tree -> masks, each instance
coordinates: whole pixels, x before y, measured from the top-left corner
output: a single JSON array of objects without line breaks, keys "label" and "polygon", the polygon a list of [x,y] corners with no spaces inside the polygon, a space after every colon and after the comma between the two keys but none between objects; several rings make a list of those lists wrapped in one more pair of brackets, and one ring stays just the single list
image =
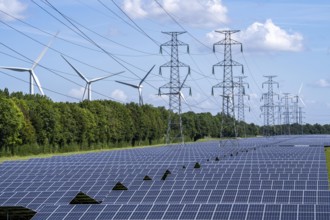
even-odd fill
[{"label": "tree", "polygon": [[92,145],[92,144],[96,142],[96,137],[97,127],[96,120],[94,116],[88,109],[82,108],[77,104],[70,104],[72,116],[73,117],[76,123],[76,144],[78,144],[79,145],[81,150],[86,148],[86,146],[88,150]]},{"label": "tree", "polygon": [[78,135],[77,128],[78,127],[77,123],[78,123],[73,116],[73,115],[72,111],[70,107],[71,103],[55,103],[55,106],[59,115],[58,121],[58,125],[61,131],[58,137],[57,141],[60,147],[61,148],[65,146],[73,144],[73,143],[77,143],[77,139],[76,139]]},{"label": "tree", "polygon": [[126,106],[130,112],[130,116],[131,116],[133,122],[131,132],[132,130],[132,139],[131,143],[134,147],[137,141],[139,146],[140,145],[142,140],[145,138],[147,131],[146,132],[147,128],[146,121],[144,115],[143,109],[137,104],[132,102],[132,103],[127,104]]},{"label": "tree", "polygon": [[59,140],[61,131],[60,130],[59,121],[60,115],[59,117],[58,109],[54,107],[54,103],[48,98],[44,96],[42,96],[38,95],[31,96],[31,99],[28,99],[28,104],[30,111],[30,116],[32,124],[36,131],[37,143],[41,146],[48,146],[50,145],[54,148],[49,151],[53,152],[57,150],[56,148]]},{"label": "tree", "polygon": [[198,138],[196,137],[199,135],[197,135],[196,120],[196,115],[195,113],[190,111],[191,112],[189,112],[182,114],[182,122],[184,126],[184,130],[185,140],[188,135],[189,139],[190,140],[194,140],[195,142]]},{"label": "tree", "polygon": [[29,116],[30,111],[29,107],[27,104],[26,100],[22,99],[19,99],[15,97],[12,99],[19,108],[22,113],[24,117],[24,122],[23,127],[20,132],[20,136],[22,140],[22,144],[35,144],[36,142],[36,132],[31,122],[30,115]]},{"label": "tree", "polygon": [[143,117],[146,122],[145,124],[146,128],[145,127],[146,133],[145,137],[148,141],[150,146],[155,140],[159,143],[162,139],[166,131],[167,121],[167,116],[166,112],[168,112],[163,108],[156,108],[150,105],[144,105],[142,106],[143,112]]},{"label": "tree", "polygon": [[10,155],[14,155],[14,147],[17,145],[22,143],[20,136],[21,129],[23,128],[24,124],[24,117],[22,113],[15,103],[15,102],[10,99],[2,97],[0,97],[0,146],[1,150],[12,154]]}]

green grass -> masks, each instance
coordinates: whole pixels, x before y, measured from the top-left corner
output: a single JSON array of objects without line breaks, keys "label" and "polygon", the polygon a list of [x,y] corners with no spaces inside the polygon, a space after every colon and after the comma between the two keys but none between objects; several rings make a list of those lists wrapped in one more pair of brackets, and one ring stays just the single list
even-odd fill
[{"label": "green grass", "polygon": [[[325,150],[326,162],[328,174],[328,183],[329,183],[330,183],[330,153],[330,147],[326,147],[324,148]],[[330,186],[329,184],[329,188]]]},{"label": "green grass", "polygon": [[221,139],[219,138],[201,138],[203,139],[199,139],[195,142],[203,142],[214,141],[218,141]]},{"label": "green grass", "polygon": [[138,146],[132,147],[134,146],[115,148],[103,149],[95,150],[83,151],[79,151],[63,153],[42,154],[37,155],[21,156],[2,157],[0,157],[0,165],[2,162],[9,161],[26,160],[34,158],[49,158],[55,156],[68,156],[72,155],[83,154],[99,152],[103,152],[119,150],[130,149],[144,148],[155,147],[160,147],[165,145],[163,144],[157,144],[159,145],[142,146]]},{"label": "green grass", "polygon": [[[40,154],[36,155],[21,156],[1,157],[0,158],[0,164],[6,161],[29,160],[27,159],[38,158],[49,158],[55,156],[68,156],[72,155],[83,154],[99,152],[104,152],[117,150],[132,149],[142,148],[157,147],[165,146],[165,144],[156,144],[158,145],[138,146],[133,146],[123,147],[104,149],[93,150],[83,151],[78,151],[63,153]],[[221,140],[218,138],[203,138],[205,139],[200,139],[195,142],[205,142],[217,140]],[[192,143],[190,142],[185,142],[188,143]]]}]

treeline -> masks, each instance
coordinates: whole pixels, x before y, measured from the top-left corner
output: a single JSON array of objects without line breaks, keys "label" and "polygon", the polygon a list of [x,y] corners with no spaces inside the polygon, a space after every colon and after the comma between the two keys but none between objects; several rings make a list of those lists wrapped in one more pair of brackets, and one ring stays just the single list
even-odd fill
[{"label": "treeline", "polygon": [[141,144],[156,144],[161,142],[166,129],[164,121],[167,117],[167,111],[163,108],[155,108],[149,105],[145,105],[140,108],[137,104],[131,103],[126,105],[111,101],[85,101],[78,103],[72,103],[54,102],[45,96],[35,95],[24,95],[21,93],[14,93],[10,94],[6,91],[0,91],[0,156],[48,153],[87,150],[107,148]]},{"label": "treeline", "polygon": [[[145,145],[164,143],[166,134],[168,116],[169,112],[163,107],[154,107],[150,105],[139,106],[135,103],[123,104],[108,100],[84,101],[79,103],[59,102],[54,102],[45,96],[35,95],[26,95],[20,92],[10,94],[6,88],[4,91],[0,90],[0,156],[21,155],[88,150],[130,146]],[[218,138],[220,135],[220,125],[221,115],[214,116],[209,113],[199,113],[187,112],[182,115],[185,139],[187,141],[195,141],[201,138],[207,137]],[[242,124],[249,135],[258,135],[258,127],[252,124],[248,125]],[[227,136],[234,136],[230,130],[224,127],[224,134]]]},{"label": "treeline", "polygon": [[302,127],[300,124],[294,123],[296,124],[286,125],[279,125],[275,126],[275,134],[278,135],[285,135],[289,134],[293,135],[308,134],[330,134],[330,126],[329,124],[321,125],[317,123],[313,125],[311,124],[304,124]]},{"label": "treeline", "polygon": [[[123,104],[107,100],[85,101],[79,103],[59,102],[54,102],[45,96],[35,95],[26,95],[20,92],[11,94],[6,90],[0,90],[0,156],[24,155],[48,153],[78,151],[118,147],[147,145],[165,143],[166,134],[169,111],[162,107],[154,107],[150,105],[139,106],[135,103]],[[220,138],[220,121],[224,119],[223,137],[235,137],[230,125],[234,120],[218,114],[187,112],[181,115],[184,128],[185,141],[195,141],[202,138]],[[236,122],[239,137],[262,135],[263,128],[253,124],[247,124],[243,122]],[[330,133],[330,125],[305,125],[303,130],[304,134],[321,134]],[[295,125],[291,127],[291,134],[301,134],[301,126]]]}]

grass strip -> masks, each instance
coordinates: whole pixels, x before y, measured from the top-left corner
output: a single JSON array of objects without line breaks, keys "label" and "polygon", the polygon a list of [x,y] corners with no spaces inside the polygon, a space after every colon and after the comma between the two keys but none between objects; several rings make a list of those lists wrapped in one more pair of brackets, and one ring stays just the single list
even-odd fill
[{"label": "grass strip", "polygon": [[329,146],[325,146],[324,150],[325,152],[326,159],[326,163],[328,174],[328,179],[329,189],[330,187],[330,183],[329,185],[330,181],[330,148]]},{"label": "grass strip", "polygon": [[105,149],[101,149],[84,151],[80,151],[61,153],[41,154],[35,155],[21,156],[1,157],[0,158],[0,164],[6,161],[28,160],[30,159],[39,158],[49,158],[55,156],[68,156],[80,154],[96,153],[101,152],[105,152],[118,150],[135,149],[144,148],[157,147],[166,146],[163,144],[158,144],[158,145],[138,146],[134,146],[122,147]]}]

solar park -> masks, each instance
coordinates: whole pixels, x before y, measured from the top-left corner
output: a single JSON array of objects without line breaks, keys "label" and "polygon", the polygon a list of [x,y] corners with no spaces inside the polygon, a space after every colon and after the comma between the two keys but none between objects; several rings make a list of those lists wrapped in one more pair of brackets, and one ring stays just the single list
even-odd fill
[{"label": "solar park", "polygon": [[236,142],[205,142],[157,147],[121,150],[37,159],[31,159],[24,161],[8,161],[0,164],[0,219],[24,219],[43,220],[68,219],[73,220],[86,219],[242,219],[246,220],[271,219],[314,219],[321,220],[330,219],[330,195],[325,153],[325,146],[330,146],[330,136],[321,135],[311,136],[285,136],[241,139]]}]

